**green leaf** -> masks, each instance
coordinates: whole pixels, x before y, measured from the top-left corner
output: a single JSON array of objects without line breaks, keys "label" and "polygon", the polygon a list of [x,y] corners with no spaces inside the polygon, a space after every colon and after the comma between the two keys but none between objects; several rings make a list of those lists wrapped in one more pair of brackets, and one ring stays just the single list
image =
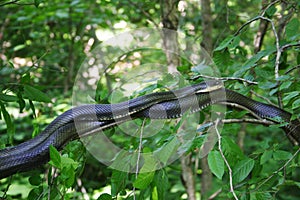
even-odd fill
[{"label": "green leaf", "polygon": [[269,199],[267,200],[273,199],[272,195],[268,192],[267,192],[261,191],[263,192],[259,192],[251,193],[251,197],[250,200],[264,200]]},{"label": "green leaf", "polygon": [[51,101],[51,100],[46,94],[39,90],[35,88],[28,85],[24,85],[24,93],[28,99],[35,101],[42,102],[50,103]]},{"label": "green leaf", "polygon": [[126,172],[115,170],[113,170],[111,180],[111,193],[113,197],[117,196],[118,193],[124,189],[125,189],[126,183],[126,181],[128,177],[128,173]]},{"label": "green leaf", "polygon": [[151,171],[153,172],[143,173],[139,173],[139,174],[136,180],[134,181],[133,186],[136,188],[141,189],[145,189],[149,186],[153,179],[155,172],[156,171]]},{"label": "green leaf", "polygon": [[299,29],[300,23],[298,19],[296,18],[294,18],[287,24],[286,29],[286,37],[290,40],[294,40],[300,35],[299,33]]},{"label": "green leaf", "polygon": [[3,103],[0,100],[1,111],[5,122],[7,127],[7,132],[9,140],[10,145],[11,144],[13,139],[13,137],[15,133],[15,127],[10,116],[5,107]]},{"label": "green leaf", "polygon": [[222,137],[222,148],[225,155],[230,165],[231,163],[232,165],[237,162],[237,161],[245,158],[245,156],[238,145],[230,138],[226,136]]},{"label": "green leaf", "polygon": [[112,196],[110,194],[104,193],[105,194],[101,194],[98,198],[97,200],[112,200]]},{"label": "green leaf", "polygon": [[30,99],[29,101],[30,107],[32,111],[34,118],[36,118],[36,114],[34,105],[32,101]]},{"label": "green leaf", "polygon": [[299,95],[300,93],[299,91],[292,91],[294,92],[285,93],[287,94],[283,99],[283,101],[288,101],[295,97]]},{"label": "green leaf", "polygon": [[60,154],[55,147],[51,145],[49,148],[50,152],[50,159],[49,164],[59,169],[61,169],[61,158]]},{"label": "green leaf", "polygon": [[168,177],[164,169],[160,169],[162,170],[156,171],[153,182],[154,182],[155,187],[156,185],[157,195],[158,199],[165,199],[166,194],[168,187]]},{"label": "green leaf", "polygon": [[282,90],[286,89],[290,87],[292,83],[291,81],[286,81],[288,82],[283,82],[280,86],[280,90]]},{"label": "green leaf", "polygon": [[221,155],[219,151],[211,151],[208,155],[208,164],[211,171],[215,176],[221,180],[224,173],[224,160],[223,160]]},{"label": "green leaf", "polygon": [[282,75],[277,78],[275,79],[278,81],[286,81],[291,80],[291,76],[287,75]]},{"label": "green leaf", "polygon": [[25,104],[26,106],[25,101],[23,98],[21,91],[20,90],[17,94],[18,98],[18,101],[20,109],[20,113],[22,113],[24,108],[25,108]]},{"label": "green leaf", "polygon": [[43,191],[44,190],[42,186],[38,187],[36,187],[31,190],[28,195],[27,199],[30,200],[36,200],[42,197],[41,196],[41,195]]},{"label": "green leaf", "polygon": [[268,48],[270,49],[263,50],[254,55],[243,64],[242,69],[237,71],[237,72],[234,73],[234,76],[239,77],[236,75],[240,75],[242,74],[246,71],[255,66],[258,61],[264,57],[269,55],[275,52],[277,50],[274,47],[272,48]]},{"label": "green leaf", "polygon": [[233,60],[230,55],[230,51],[229,53],[228,49],[224,49],[223,51],[218,51],[214,52],[213,56],[213,60],[218,67],[226,68],[227,67],[233,64]]},{"label": "green leaf", "polygon": [[157,186],[154,186],[152,189],[151,195],[151,199],[154,200],[159,200],[157,189]]},{"label": "green leaf", "polygon": [[269,92],[269,95],[272,96],[276,93],[278,92],[278,88],[277,87],[273,89]]},{"label": "green leaf", "polygon": [[221,44],[213,51],[218,51],[222,50],[230,45],[233,40],[235,37],[236,36],[231,35],[229,36],[222,41]]},{"label": "green leaf", "polygon": [[26,47],[26,45],[25,44],[21,44],[16,46],[13,48],[13,51],[18,51]]},{"label": "green leaf", "polygon": [[139,189],[146,189],[152,181],[154,177],[157,164],[158,164],[158,161],[151,155],[153,154],[145,154],[144,157],[144,164],[140,171],[140,172],[136,180],[134,181],[133,186]]},{"label": "green leaf", "polygon": [[233,177],[234,183],[238,183],[242,181],[249,175],[252,170],[254,166],[255,162],[254,160],[249,158],[245,158],[236,164],[233,168]]},{"label": "green leaf", "polygon": [[266,151],[262,154],[262,155],[260,159],[260,164],[264,164],[265,163],[272,158],[273,152],[274,151],[268,150]]},{"label": "green leaf", "polygon": [[167,163],[169,159],[174,153],[178,147],[178,141],[176,137],[173,137],[171,140],[163,144],[156,152],[157,158],[158,156],[159,161],[165,164]]},{"label": "green leaf", "polygon": [[79,164],[77,164],[79,163],[75,161],[71,158],[62,156],[60,157],[61,161],[61,166],[62,168],[67,167],[73,167],[75,169],[77,168]]},{"label": "green leaf", "polygon": [[266,11],[267,12],[265,12],[268,18],[272,18],[272,17],[275,13],[277,10],[275,6],[273,5],[269,7]]},{"label": "green leaf", "polygon": [[273,155],[274,160],[287,160],[291,158],[292,156],[293,155],[289,152],[281,150],[278,150],[274,152]]},{"label": "green leaf", "polygon": [[298,99],[294,101],[292,105],[292,109],[296,109],[300,107],[300,99]]},{"label": "green leaf", "polygon": [[213,69],[205,63],[203,62],[197,65],[192,67],[191,70],[193,72],[196,74],[206,74],[208,75],[213,73]]},{"label": "green leaf", "polygon": [[9,95],[1,93],[0,94],[0,100],[4,101],[5,102],[17,102],[19,99],[17,96]]},{"label": "green leaf", "polygon": [[71,166],[67,167],[66,167],[61,170],[61,173],[60,178],[63,179],[63,183],[64,182],[66,187],[68,188],[72,186],[74,184],[75,180],[75,169]]},{"label": "green leaf", "polygon": [[277,84],[272,82],[266,81],[268,82],[262,82],[259,86],[259,88],[266,90],[266,89],[270,89],[276,87]]}]

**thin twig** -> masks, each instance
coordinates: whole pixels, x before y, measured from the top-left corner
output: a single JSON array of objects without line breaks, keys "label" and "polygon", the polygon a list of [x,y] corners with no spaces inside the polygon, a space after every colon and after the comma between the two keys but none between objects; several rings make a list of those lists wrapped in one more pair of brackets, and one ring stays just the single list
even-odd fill
[{"label": "thin twig", "polygon": [[143,130],[145,122],[145,119],[144,119],[141,126],[140,134],[139,138],[140,136],[139,140],[140,138],[139,142],[139,146],[137,159],[136,166],[137,166],[136,169],[135,173],[136,177],[137,178],[139,170],[139,165],[142,149],[142,144],[143,134]]},{"label": "thin twig", "polygon": [[285,72],[285,75],[289,74],[289,73],[298,68],[300,68],[300,65],[298,65],[290,69]]},{"label": "thin twig", "polygon": [[[144,127],[145,123],[145,119],[144,119],[141,126],[139,140],[140,138],[139,142],[139,146],[137,159],[136,166],[135,176],[136,180],[138,178],[139,168],[139,164],[142,150],[142,146],[143,132]],[[135,189],[137,188],[133,187],[133,199],[136,200],[136,196]]]},{"label": "thin twig", "polygon": [[281,170],[285,169],[290,162],[295,158],[300,151],[300,148],[298,148],[298,149],[286,163],[276,171],[274,172],[273,173],[273,174],[266,179],[260,184],[259,184],[255,190],[252,191],[254,192],[256,191],[259,190],[259,188],[271,179],[274,175],[278,174]]},{"label": "thin twig", "polygon": [[213,193],[208,199],[209,200],[211,200],[218,196],[222,191],[222,188],[220,188],[220,189]]},{"label": "thin twig", "polygon": [[225,105],[229,105],[230,107],[237,108],[248,111],[251,115],[258,119],[263,120],[262,118],[255,113],[249,109],[241,105],[235,103],[225,102],[220,102],[219,104]]},{"label": "thin twig", "polygon": [[[282,51],[280,47],[279,39],[275,26],[274,22],[270,19],[262,16],[259,16],[260,19],[265,20],[269,22],[270,22],[275,39],[276,47],[276,54],[275,65],[274,72],[275,76],[275,80],[277,80],[277,84],[278,86],[280,85],[280,81],[278,81],[279,75],[279,69],[280,59]],[[282,100],[280,92],[279,92],[277,96],[278,100],[278,104],[281,109],[282,107]]]},{"label": "thin twig", "polygon": [[289,48],[294,47],[300,47],[300,42],[296,42],[298,43],[294,43],[286,44],[282,46],[281,46],[280,50],[281,48],[281,51],[284,51]]},{"label": "thin twig", "polygon": [[238,198],[236,194],[235,193],[233,185],[233,179],[232,170],[222,150],[221,143],[221,136],[217,127],[220,122],[220,119],[217,119],[214,127],[215,127],[216,132],[218,137],[218,148],[222,157],[222,158],[224,161],[228,169],[229,173],[229,177],[230,191],[233,195],[236,200],[238,200]]},{"label": "thin twig", "polygon": [[267,5],[262,11],[260,15],[260,16],[264,16],[265,12],[273,5],[281,1],[282,0],[277,0],[275,1],[274,1]]},{"label": "thin twig", "polygon": [[258,18],[261,16],[256,16],[258,17],[255,17],[249,20],[240,27],[234,34],[234,36],[236,36],[240,34],[243,29],[251,23],[261,18]]},{"label": "thin twig", "polygon": [[[276,46],[276,54],[275,65],[274,72],[276,81],[277,80],[279,76],[279,66],[282,49],[280,48],[280,44],[278,34],[277,34],[274,22],[270,19],[266,17],[263,16],[268,8],[278,2],[280,1],[275,1],[271,3],[270,3],[259,16],[255,17],[252,19],[251,19],[245,23],[238,29],[234,35],[235,36],[236,36],[241,33],[242,30],[251,23],[259,19],[264,20],[270,23],[272,27],[272,30],[274,34]],[[278,92],[277,96],[278,100],[278,104],[281,109],[282,107],[282,100],[280,92]],[[279,86],[280,82],[281,81],[277,81],[277,85]]]},{"label": "thin twig", "polygon": [[13,1],[8,2],[1,4],[0,3],[0,7],[7,5],[16,3],[17,2],[21,0],[15,0]]},{"label": "thin twig", "polygon": [[273,125],[274,123],[275,122],[268,121],[264,119],[261,120],[257,119],[244,118],[242,119],[224,119],[223,118],[222,123],[226,124],[231,123],[252,123],[256,124],[269,125]]},{"label": "thin twig", "polygon": [[274,106],[278,106],[276,105],[269,100],[268,98],[261,95],[257,93],[252,90],[250,90],[251,93],[256,96],[266,101],[267,102],[269,102],[267,103]]},{"label": "thin twig", "polygon": [[204,75],[197,75],[193,77],[190,79],[195,80],[199,78],[206,78],[216,80],[225,80],[223,81],[232,80],[236,80],[248,83],[248,84],[252,84],[256,85],[259,83],[257,82],[256,82],[245,79],[237,77],[215,77]]},{"label": "thin twig", "polygon": [[[249,20],[245,23],[235,32],[234,36],[236,36],[240,34],[243,29],[251,23],[259,19],[262,19],[264,14],[265,14],[266,10],[273,5],[279,2],[281,0],[276,0],[278,1],[275,1],[271,3],[263,10],[262,11],[260,15]],[[268,19],[267,21],[269,21]]]}]

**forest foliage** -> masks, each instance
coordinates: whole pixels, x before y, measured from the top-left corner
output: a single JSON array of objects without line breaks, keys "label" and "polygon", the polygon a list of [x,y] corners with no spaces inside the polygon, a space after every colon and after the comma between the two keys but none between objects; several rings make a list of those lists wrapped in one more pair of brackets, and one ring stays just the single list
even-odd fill
[{"label": "forest foliage", "polygon": [[[161,28],[167,24],[163,19],[163,9],[167,9],[165,2],[176,11],[177,29],[199,46],[207,39],[203,36],[209,34],[212,40],[211,56],[224,81],[226,87],[258,101],[274,105],[292,113],[292,119],[300,118],[300,33],[299,0],[266,0],[242,1],[232,0],[224,1],[210,0],[210,11],[204,10],[200,0],[180,1],[168,0],[160,1],[74,0],[63,1],[27,0],[1,0],[0,5],[0,142],[0,149],[22,143],[37,135],[56,117],[72,107],[72,91],[77,72],[82,64],[92,51],[109,38],[127,31],[145,27],[153,29]],[[206,158],[210,179],[204,176],[207,171],[200,161],[200,148],[205,141],[204,136],[213,125],[205,117],[210,111],[208,107],[201,112],[199,134],[192,139],[191,145],[182,147],[185,159],[181,158],[161,169],[144,173],[129,173],[112,169],[96,160],[79,140],[71,141],[61,152],[50,147],[50,162],[44,166],[0,180],[0,199],[98,199],[102,200],[115,199],[247,199],[255,200],[274,199],[296,199],[300,194],[300,161],[299,146],[293,146],[280,128],[285,124],[268,124],[263,121],[256,123],[243,123],[243,119],[250,119],[247,111],[228,108],[221,136]],[[109,66],[114,73],[105,77],[105,80],[97,83],[95,103],[112,103],[108,100],[113,86],[119,85],[125,73],[130,73],[138,65],[150,63],[167,63],[167,59],[162,52],[148,52],[141,49],[137,52],[126,52],[126,59],[119,58]],[[179,129],[177,121],[170,120],[164,126],[159,134],[146,139],[143,144],[143,152],[150,152],[156,149],[165,148],[161,156],[169,159],[173,146],[169,147]],[[105,132],[117,144],[128,150],[137,151],[142,143],[138,138],[122,134],[122,128],[117,127]],[[132,95],[134,97],[162,90],[165,85],[175,84],[172,76],[166,76],[155,85],[150,85]],[[183,62],[177,68],[183,75],[183,79],[190,80],[201,73],[197,67],[193,67],[188,63]],[[208,13],[212,28],[208,34],[203,27],[207,18],[204,13]],[[117,101],[127,100],[123,93],[115,93]],[[118,68],[117,63],[134,63],[128,67]],[[136,123],[142,128],[146,122],[137,118]],[[205,182],[210,186],[206,189],[202,187]],[[237,123],[229,120],[237,119]],[[192,179],[184,179],[189,175]]]}]

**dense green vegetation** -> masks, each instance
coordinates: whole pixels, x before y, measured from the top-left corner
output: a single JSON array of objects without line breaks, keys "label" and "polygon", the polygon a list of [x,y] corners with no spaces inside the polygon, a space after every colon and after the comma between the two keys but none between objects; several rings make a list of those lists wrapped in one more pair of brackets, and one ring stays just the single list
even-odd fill
[{"label": "dense green vegetation", "polygon": [[[59,1],[29,0],[0,0],[0,148],[16,145],[30,139],[38,134],[56,117],[79,103],[112,103],[127,100],[126,82],[135,81],[143,86],[139,89],[130,94],[131,98],[163,90],[167,87],[174,89],[181,87],[186,83],[197,83],[207,76],[223,77],[225,87],[261,102],[272,104],[292,113],[293,119],[300,118],[300,19],[299,15],[300,1],[296,0],[210,1],[199,0],[181,1],[170,0],[152,1],[129,0],[124,1],[110,0],[83,1],[77,0]],[[246,111],[218,106],[213,109],[213,113],[226,112],[226,118],[223,127],[216,130],[210,107],[203,110],[195,121],[185,115],[179,120],[167,120],[161,125],[151,121],[138,119],[134,121],[134,128],[130,122],[104,132],[119,147],[131,152],[153,152],[158,150],[163,161],[167,162],[175,148],[174,137],[187,143],[178,148],[184,155],[156,171],[151,171],[156,165],[146,165],[151,168],[142,167],[140,173],[127,169],[124,163],[139,164],[139,159],[128,157],[121,153],[114,155],[124,169],[120,171],[99,162],[80,140],[71,141],[62,151],[50,148],[51,161],[41,167],[0,180],[0,199],[185,199],[289,199],[293,200],[300,196],[300,161],[299,146],[293,146],[281,128],[284,124],[271,124],[259,118],[253,123],[244,123],[245,119],[254,119]],[[183,37],[180,44],[193,47],[202,45],[212,57],[214,63],[213,67],[218,73],[206,73],[207,68],[201,68],[206,64],[208,56],[203,58],[203,62],[192,63],[187,59],[181,59],[178,63],[172,55],[160,48],[155,49],[138,47],[134,50],[122,51],[108,47],[108,39],[128,31],[134,31],[141,28],[156,30],[160,28],[169,28],[178,31]],[[78,88],[78,74],[83,76],[82,67],[86,65],[91,68],[99,63],[91,62],[91,58],[105,55],[106,70],[97,72],[102,79],[90,83],[87,88]],[[144,130],[161,126],[159,132],[139,140]],[[221,137],[215,136],[215,143],[206,143],[209,132],[220,133]],[[172,32],[168,32],[168,38],[164,42],[179,45]],[[146,74],[147,78],[141,75],[143,70],[162,72],[162,76],[156,78],[156,74]],[[166,73],[170,67],[179,71],[182,76],[174,77]],[[213,144],[207,156],[203,155],[202,144]],[[187,127],[192,127],[195,123],[199,125],[191,135]],[[151,163],[151,158],[143,160]],[[200,77],[194,81],[193,77]]]}]

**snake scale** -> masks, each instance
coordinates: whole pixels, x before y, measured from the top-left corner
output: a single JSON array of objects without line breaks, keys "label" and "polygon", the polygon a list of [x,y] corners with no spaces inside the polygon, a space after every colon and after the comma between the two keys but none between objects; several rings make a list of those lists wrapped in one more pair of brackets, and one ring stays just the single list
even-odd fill
[{"label": "snake scale", "polygon": [[300,122],[297,120],[291,120],[292,114],[277,107],[256,101],[231,90],[223,88],[219,81],[207,81],[176,90],[164,92],[157,92],[139,97],[117,104],[104,104],[82,105],[69,110],[59,116],[48,125],[39,135],[32,139],[18,145],[0,150],[0,179],[10,176],[18,172],[27,171],[49,161],[49,148],[51,144],[60,151],[69,141],[83,137],[110,128],[126,121],[138,118],[165,119],[172,118],[177,118],[187,111],[196,112],[203,109],[212,104],[231,103],[244,107],[259,117],[268,120],[273,121],[278,123],[278,119],[286,123],[283,128],[287,136],[296,144],[300,144]]}]

